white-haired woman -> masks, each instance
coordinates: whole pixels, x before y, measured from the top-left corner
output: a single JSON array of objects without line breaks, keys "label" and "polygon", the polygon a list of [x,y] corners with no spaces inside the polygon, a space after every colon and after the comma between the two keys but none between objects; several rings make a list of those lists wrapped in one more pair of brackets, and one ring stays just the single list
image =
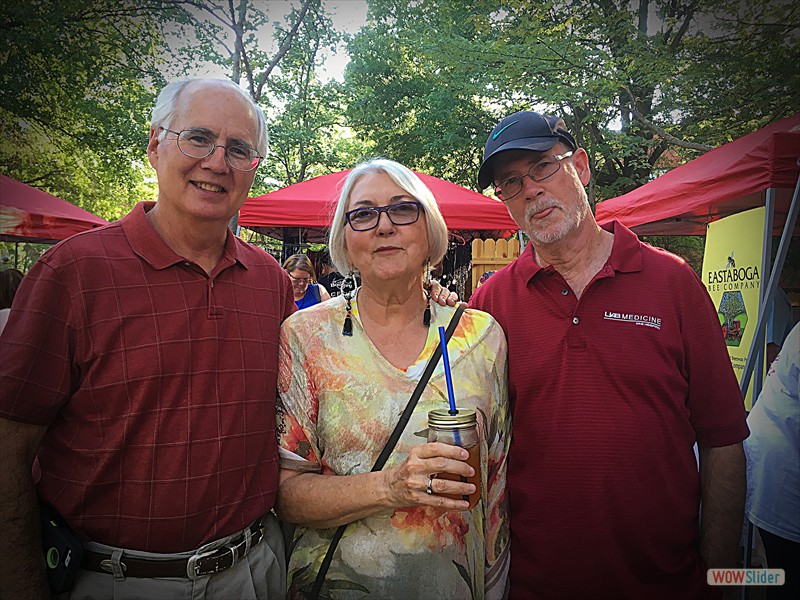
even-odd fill
[{"label": "white-haired woman", "polygon": [[444,257],[448,239],[447,229],[432,193],[411,170],[393,161],[378,159],[356,166],[345,181],[332,224],[329,247],[332,260],[341,273],[359,273],[362,286],[347,295],[293,314],[283,325],[280,347],[278,422],[281,458],[278,509],[283,520],[296,524],[288,578],[291,597],[302,597],[311,589],[336,527],[350,522],[330,565],[322,597],[421,598],[502,598],[509,560],[505,489],[506,457],[510,436],[506,383],[506,340],[501,328],[488,314],[468,309],[463,315],[448,345],[458,407],[475,409],[478,416],[481,476],[480,502],[471,510],[466,501],[447,498],[442,494],[465,495],[475,491],[473,484],[434,478],[436,474],[472,475],[465,450],[451,445],[426,442],[427,412],[448,407],[445,378],[440,361],[397,445],[382,471],[370,471],[400,416],[438,342],[438,325],[446,326],[456,309],[431,303],[424,289],[427,270]]}]

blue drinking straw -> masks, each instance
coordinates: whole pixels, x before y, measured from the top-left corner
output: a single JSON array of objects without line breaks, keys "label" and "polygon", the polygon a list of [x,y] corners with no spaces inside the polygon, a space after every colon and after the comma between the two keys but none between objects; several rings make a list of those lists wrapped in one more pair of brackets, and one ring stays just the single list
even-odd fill
[{"label": "blue drinking straw", "polygon": [[445,327],[441,326],[439,328],[440,343],[442,350],[442,356],[445,376],[450,407],[449,413],[453,415],[459,414],[456,407],[449,358],[447,348],[447,341],[445,331]]}]

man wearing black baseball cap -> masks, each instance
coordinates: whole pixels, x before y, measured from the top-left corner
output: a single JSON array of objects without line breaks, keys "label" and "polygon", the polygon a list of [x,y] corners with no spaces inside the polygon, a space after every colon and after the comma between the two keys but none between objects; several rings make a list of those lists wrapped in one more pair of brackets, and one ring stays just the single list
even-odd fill
[{"label": "man wearing black baseball cap", "polygon": [[559,118],[528,111],[520,111],[505,118],[496,125],[486,142],[483,162],[479,171],[478,180],[481,188],[487,188],[493,182],[492,160],[495,156],[505,151],[519,149],[540,152],[545,152],[560,142],[573,151],[577,150],[577,145],[573,137],[567,130],[564,121]]},{"label": "man wearing black baseball cap", "polygon": [[[721,593],[707,584],[707,567],[736,567],[744,500],[744,458],[741,441],[748,435],[742,397],[723,341],[715,308],[699,278],[681,258],[639,242],[635,234],[616,221],[601,228],[594,219],[585,190],[591,176],[588,157],[560,118],[522,110],[501,120],[488,137],[478,178],[481,186],[495,185],[511,216],[532,241],[519,258],[476,290],[469,305],[493,314],[508,335],[508,372],[514,431],[508,466],[508,484],[511,513],[511,598],[715,598]],[[699,474],[692,449],[695,441],[699,447]]]}]

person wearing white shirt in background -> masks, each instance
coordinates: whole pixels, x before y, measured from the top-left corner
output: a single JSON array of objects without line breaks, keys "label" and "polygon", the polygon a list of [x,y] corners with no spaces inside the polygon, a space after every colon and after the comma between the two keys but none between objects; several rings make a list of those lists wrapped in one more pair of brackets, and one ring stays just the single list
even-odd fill
[{"label": "person wearing white shirt in background", "polygon": [[763,388],[747,420],[751,435],[744,442],[747,458],[747,477],[748,487],[746,513],[750,521],[757,527],[765,548],[768,567],[785,569],[786,582],[783,586],[767,588],[767,600],[800,597],[800,323],[790,331],[768,373]]},{"label": "person wearing white shirt in background", "polygon": [[792,307],[791,302],[786,293],[781,287],[777,287],[775,293],[770,309],[766,330],[767,352],[767,364],[772,364],[790,332],[793,326],[792,315]]}]

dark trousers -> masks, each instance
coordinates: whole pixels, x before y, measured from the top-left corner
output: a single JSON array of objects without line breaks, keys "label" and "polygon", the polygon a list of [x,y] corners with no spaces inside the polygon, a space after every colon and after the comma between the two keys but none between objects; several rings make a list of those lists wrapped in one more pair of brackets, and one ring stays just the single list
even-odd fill
[{"label": "dark trousers", "polygon": [[759,527],[758,530],[763,543],[769,569],[776,568],[784,569],[786,576],[786,582],[783,586],[767,587],[767,600],[784,600],[800,598],[800,543],[794,542],[778,536]]}]

